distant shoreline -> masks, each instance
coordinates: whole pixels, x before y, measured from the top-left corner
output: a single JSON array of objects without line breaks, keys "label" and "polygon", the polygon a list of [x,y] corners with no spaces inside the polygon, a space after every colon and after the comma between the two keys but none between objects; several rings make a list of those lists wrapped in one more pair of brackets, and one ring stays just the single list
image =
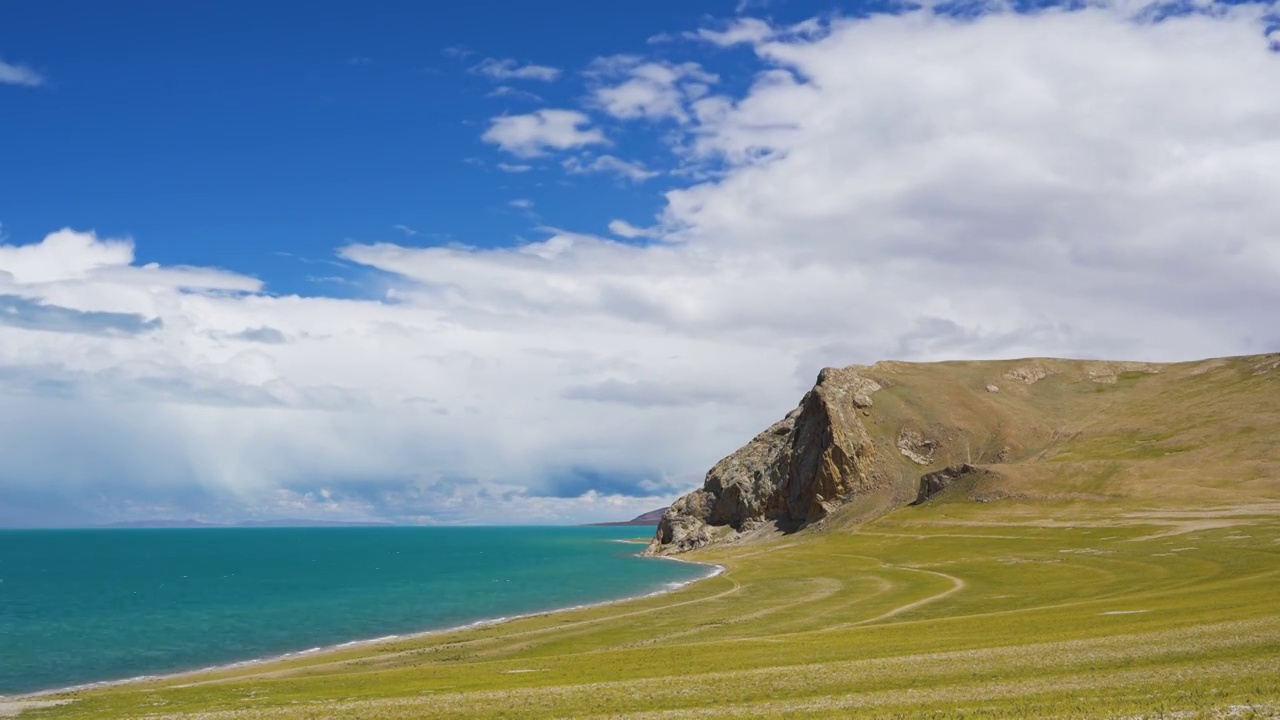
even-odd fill
[{"label": "distant shoreline", "polygon": [[588,524],[587,526],[620,526],[652,527],[656,529],[668,507],[665,507],[644,513],[627,521],[620,521],[593,523]]},{"label": "distant shoreline", "polygon": [[583,526],[585,527],[651,527],[656,529],[658,522],[640,521],[633,520],[631,521],[620,521],[612,522],[590,523]]},{"label": "distant shoreline", "polygon": [[394,641],[409,641],[441,634],[496,625],[513,621],[605,606],[667,594],[722,574],[726,569],[722,564],[697,562],[673,557],[657,556],[644,558],[699,565],[710,568],[706,575],[677,583],[667,583],[663,588],[653,591],[614,599],[482,620],[455,626],[351,641],[270,656],[179,671],[138,676],[114,680],[99,681],[14,695],[0,695],[0,703],[20,703],[111,687],[182,678],[207,673],[265,665],[299,658],[376,645]]},{"label": "distant shoreline", "polygon": [[45,526],[0,526],[0,531],[50,531],[127,530],[260,529],[321,529],[364,528],[369,529],[455,527],[657,527],[659,520],[637,518],[632,520],[578,524],[496,525],[430,525],[369,521],[246,521],[223,524],[191,520],[168,520],[125,522],[91,525]]}]

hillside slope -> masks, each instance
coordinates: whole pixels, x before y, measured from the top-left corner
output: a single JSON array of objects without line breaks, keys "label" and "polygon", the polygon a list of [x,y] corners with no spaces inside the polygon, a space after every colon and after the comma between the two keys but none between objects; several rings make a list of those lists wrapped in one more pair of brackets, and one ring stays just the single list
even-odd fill
[{"label": "hillside slope", "polygon": [[1280,353],[1172,364],[1066,360],[1039,358],[1005,361],[925,363],[888,362],[821,371],[815,386],[787,416],[711,469],[703,487],[680,499],[664,514],[649,553],[678,553],[716,542],[730,542],[832,522],[858,522],[911,502],[1022,500],[1101,502],[1123,498],[1148,505],[1240,502],[1280,497]]}]

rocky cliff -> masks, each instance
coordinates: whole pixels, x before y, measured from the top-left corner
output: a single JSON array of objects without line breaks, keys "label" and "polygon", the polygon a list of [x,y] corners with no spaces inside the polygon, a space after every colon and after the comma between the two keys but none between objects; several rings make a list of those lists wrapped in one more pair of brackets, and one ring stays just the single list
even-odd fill
[{"label": "rocky cliff", "polygon": [[[824,370],[797,408],[708,471],[703,487],[679,499],[662,517],[648,554],[668,554],[821,524],[844,528],[901,506],[962,502],[1110,502],[1121,496],[1159,503],[1163,497],[1198,497],[1207,502],[1238,493],[1240,481],[1266,496],[1280,483],[1280,462],[1270,429],[1279,421],[1280,353],[1169,364],[1040,358],[992,361],[928,363],[889,362]],[[1247,465],[1225,473],[1224,468],[1247,460]]]},{"label": "rocky cliff", "polygon": [[882,386],[857,367],[822,370],[814,388],[804,396],[799,406],[740,449],[719,462],[708,473],[703,487],[679,499],[662,517],[649,554],[679,553],[705,545],[728,533],[748,531],[769,522],[784,530],[793,530],[821,521],[832,509],[885,482],[876,469],[874,445],[858,414],[873,406],[872,396]]}]

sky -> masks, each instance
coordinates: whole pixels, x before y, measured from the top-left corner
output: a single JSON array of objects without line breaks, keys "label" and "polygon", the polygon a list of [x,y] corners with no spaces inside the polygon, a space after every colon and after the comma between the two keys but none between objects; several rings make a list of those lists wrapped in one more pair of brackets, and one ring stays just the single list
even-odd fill
[{"label": "sky", "polygon": [[568,523],[623,519],[663,505],[699,484],[705,469],[795,406],[822,367],[895,359],[920,361],[1048,356],[1166,361],[1280,351],[1280,4],[1101,0],[1083,3],[849,3],[788,0],[464,2],[166,3],[47,0],[4,9],[0,33],[0,526],[62,526],[146,520],[379,520],[413,524]]}]

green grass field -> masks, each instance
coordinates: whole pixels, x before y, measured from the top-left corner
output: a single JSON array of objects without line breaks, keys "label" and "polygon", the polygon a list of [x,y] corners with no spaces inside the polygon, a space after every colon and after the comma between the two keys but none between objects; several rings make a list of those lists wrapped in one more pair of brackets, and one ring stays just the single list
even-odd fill
[{"label": "green grass field", "polygon": [[270,718],[281,717],[669,717],[731,715],[741,717],[1166,717],[1280,717],[1280,506],[1203,509],[1120,519],[1076,505],[1001,508],[991,504],[941,503],[899,510],[853,531],[835,530],[698,553],[697,559],[726,564],[728,572],[668,595],[263,666],[79,693],[71,704],[28,711],[28,717]]},{"label": "green grass field", "polygon": [[869,521],[856,501],[814,529],[696,551],[688,559],[723,564],[725,573],[666,595],[260,665],[40,698],[68,704],[28,708],[22,718],[271,718],[566,717],[1181,718],[1280,718],[1280,393],[1279,370],[1249,359],[1161,367],[1158,373],[1121,373],[1108,384],[1071,379],[1068,372],[992,394],[981,390],[1006,364],[896,365],[894,385],[876,395],[873,434],[890,441],[906,421],[948,439],[938,463],[1013,447],[995,480],[950,489],[925,505],[898,508]]}]

